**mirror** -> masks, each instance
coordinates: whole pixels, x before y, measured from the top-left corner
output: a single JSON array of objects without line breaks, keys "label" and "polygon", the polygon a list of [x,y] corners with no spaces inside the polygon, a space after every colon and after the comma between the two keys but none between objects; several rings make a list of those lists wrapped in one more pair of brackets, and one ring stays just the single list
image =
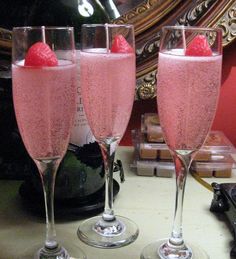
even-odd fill
[{"label": "mirror", "polygon": [[[186,25],[193,26],[218,27],[223,30],[223,46],[225,47],[233,42],[236,37],[236,24],[235,20],[236,4],[236,0],[144,0],[140,1],[128,0],[119,0],[124,2],[126,2],[120,5],[127,8],[131,5],[130,9],[112,22],[117,23],[134,23],[136,39],[137,76],[136,99],[147,99],[154,98],[156,94],[156,79],[158,55],[160,35],[161,27],[165,25]],[[131,4],[136,3],[135,7]]]}]

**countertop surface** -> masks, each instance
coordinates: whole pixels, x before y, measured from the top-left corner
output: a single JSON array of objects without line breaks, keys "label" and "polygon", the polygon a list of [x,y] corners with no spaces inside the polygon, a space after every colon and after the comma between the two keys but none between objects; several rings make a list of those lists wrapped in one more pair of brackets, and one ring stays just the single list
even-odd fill
[{"label": "countertop surface", "polygon": [[[133,243],[126,247],[114,249],[102,249],[94,248],[84,244],[78,239],[76,234],[78,226],[83,219],[79,218],[68,220],[56,220],[56,227],[58,240],[66,247],[72,247],[75,251],[78,246],[86,253],[88,259],[139,259],[142,248],[158,239],[162,239],[168,237],[170,233],[172,224],[174,208],[175,192],[175,177],[171,178],[149,177],[137,176],[135,171],[130,169],[130,165],[132,162],[133,147],[119,147],[116,158],[122,160],[125,172],[125,182],[120,185],[120,190],[115,200],[114,205],[115,213],[132,219],[139,227],[140,233],[138,239]],[[233,239],[224,214],[217,215],[209,211],[210,205],[214,194],[201,185],[189,174],[187,180],[185,194],[183,221],[183,228],[185,240],[203,248],[208,254],[210,259],[228,259]],[[45,223],[44,218],[34,215],[26,210],[22,204],[21,198],[18,191],[21,182],[17,181],[10,181],[0,180],[0,187],[1,198],[0,203],[0,259],[23,259],[28,250],[34,250],[38,246],[43,244],[45,233]],[[212,178],[206,179],[209,183],[214,181],[219,183],[224,182],[236,182],[236,177],[233,171],[232,178],[221,179],[219,178]]]}]

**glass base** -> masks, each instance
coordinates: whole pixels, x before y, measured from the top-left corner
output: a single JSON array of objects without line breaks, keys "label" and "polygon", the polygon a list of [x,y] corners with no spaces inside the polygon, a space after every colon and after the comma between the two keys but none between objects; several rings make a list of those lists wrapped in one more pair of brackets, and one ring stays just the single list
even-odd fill
[{"label": "glass base", "polygon": [[[188,243],[183,247],[182,247],[177,251],[176,249],[170,248],[167,249],[167,243],[169,239],[165,239],[163,240],[159,240],[146,246],[143,250],[141,254],[140,259],[209,259],[209,257],[205,252],[205,251],[200,248]],[[162,255],[160,254],[163,253]]]},{"label": "glass base", "polygon": [[19,253],[18,259],[87,259],[86,255],[84,253],[78,246],[70,245],[66,244],[66,249],[62,247],[58,247],[57,249],[46,249],[37,244],[32,246],[24,251]]},{"label": "glass base", "polygon": [[85,221],[79,226],[77,234],[80,239],[85,243],[91,246],[102,248],[113,248],[122,247],[127,245],[133,242],[137,239],[139,232],[137,225],[133,222],[127,218],[119,216],[116,216],[116,219],[112,221],[104,221],[102,216],[97,216],[89,219]]},{"label": "glass base", "polygon": [[68,253],[64,248],[59,246],[58,248],[52,249],[48,249],[44,247],[38,250],[39,251],[35,254],[34,259],[59,259],[57,258],[64,259],[70,259],[70,257]]}]

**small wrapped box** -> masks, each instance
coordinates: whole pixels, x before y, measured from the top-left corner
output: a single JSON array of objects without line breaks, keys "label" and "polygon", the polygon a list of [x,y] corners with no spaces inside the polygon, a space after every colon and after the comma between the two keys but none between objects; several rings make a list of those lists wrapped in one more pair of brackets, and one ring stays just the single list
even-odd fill
[{"label": "small wrapped box", "polygon": [[[137,174],[140,175],[166,177],[172,177],[174,170],[174,166],[171,154],[168,147],[164,141],[160,126],[158,116],[152,113],[142,115],[141,120],[141,129],[133,130],[132,133],[133,144],[135,148],[135,157],[133,165],[137,170]],[[191,169],[201,177],[231,177],[233,166],[234,168],[235,163],[230,154],[236,154],[235,148],[223,133],[219,131],[210,131],[202,148],[198,151],[194,157]],[[157,133],[161,133],[160,135],[154,135]]]},{"label": "small wrapped box", "polygon": [[143,115],[141,119],[141,129],[142,133],[146,135],[147,142],[161,143],[165,142],[164,141],[163,135],[159,120],[158,115],[154,113],[147,113]]},{"label": "small wrapped box", "polygon": [[191,167],[191,171],[192,169],[198,176],[203,177],[214,177],[212,176],[219,178],[230,178],[232,174],[232,170],[234,165],[234,161],[231,156],[232,155],[228,155],[224,156],[218,156],[222,158],[215,158],[215,160],[211,160],[210,162],[202,162],[194,161]]}]

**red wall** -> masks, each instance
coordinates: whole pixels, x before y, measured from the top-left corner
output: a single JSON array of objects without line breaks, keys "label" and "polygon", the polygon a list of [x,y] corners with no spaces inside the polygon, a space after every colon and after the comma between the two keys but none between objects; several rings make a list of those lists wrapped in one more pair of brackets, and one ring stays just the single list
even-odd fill
[{"label": "red wall", "polygon": [[216,115],[212,128],[214,129],[223,131],[233,144],[236,146],[236,43],[234,43],[228,47],[224,49],[223,58],[222,84],[220,98]]},{"label": "red wall", "polygon": [[[232,143],[236,146],[236,42],[229,46],[224,49],[223,58],[222,84],[220,98],[218,107],[215,119],[213,125],[212,129],[217,130],[223,131],[225,135],[229,138]],[[140,128],[140,122],[141,114],[149,112],[156,112],[156,99],[141,101],[135,101],[134,104],[130,121],[128,127],[124,136],[121,142],[121,145],[132,145],[131,138],[131,130],[136,128]]]}]

